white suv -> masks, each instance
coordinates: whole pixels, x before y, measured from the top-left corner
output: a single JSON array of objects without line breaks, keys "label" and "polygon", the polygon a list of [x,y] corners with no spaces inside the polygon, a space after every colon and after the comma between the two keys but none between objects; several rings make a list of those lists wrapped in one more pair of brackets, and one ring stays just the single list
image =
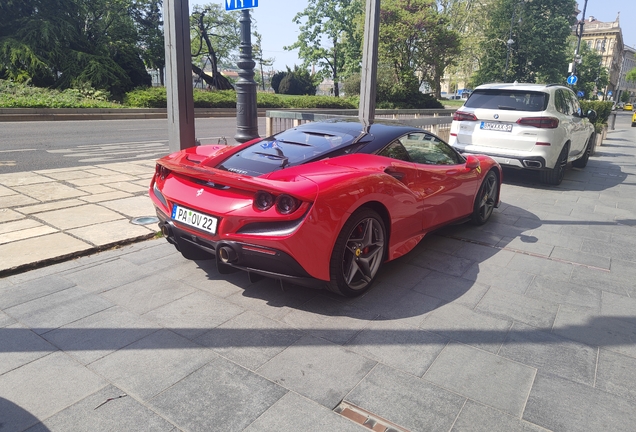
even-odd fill
[{"label": "white suv", "polygon": [[597,116],[593,110],[583,114],[575,94],[567,87],[561,85],[515,84],[488,84],[477,87],[466,102],[453,116],[449,143],[461,153],[487,154],[505,167],[539,170],[540,180],[545,183],[556,185],[561,184],[568,161],[580,169],[586,166],[595,141],[594,122]]}]

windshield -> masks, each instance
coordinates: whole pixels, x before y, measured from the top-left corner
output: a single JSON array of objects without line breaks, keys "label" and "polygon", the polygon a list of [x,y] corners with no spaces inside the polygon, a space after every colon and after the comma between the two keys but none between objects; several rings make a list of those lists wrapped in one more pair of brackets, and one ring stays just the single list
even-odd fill
[{"label": "windshield", "polygon": [[258,176],[320,158],[334,151],[352,144],[355,138],[354,136],[340,132],[328,132],[293,129],[289,129],[266,140],[260,141],[231,156],[220,164],[216,168],[247,175]]},{"label": "windshield", "polygon": [[518,90],[484,89],[479,89],[474,91],[464,105],[465,107],[519,111],[534,111],[536,112],[543,111],[547,108],[549,95],[545,93],[541,92]]}]

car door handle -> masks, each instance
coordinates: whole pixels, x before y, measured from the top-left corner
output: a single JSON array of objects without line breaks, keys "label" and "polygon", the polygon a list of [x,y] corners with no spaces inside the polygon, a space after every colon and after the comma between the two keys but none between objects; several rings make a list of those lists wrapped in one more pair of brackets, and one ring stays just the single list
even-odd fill
[{"label": "car door handle", "polygon": [[387,174],[393,177],[399,181],[401,181],[404,179],[405,175],[405,173],[398,171],[395,170],[390,168],[387,168],[383,171]]}]

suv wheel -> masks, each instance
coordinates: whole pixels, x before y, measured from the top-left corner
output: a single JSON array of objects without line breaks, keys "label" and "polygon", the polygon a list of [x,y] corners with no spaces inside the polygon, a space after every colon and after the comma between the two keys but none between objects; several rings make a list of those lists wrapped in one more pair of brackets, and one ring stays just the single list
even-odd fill
[{"label": "suv wheel", "polygon": [[572,162],[572,166],[578,168],[585,168],[588,162],[589,158],[591,154],[593,144],[596,138],[596,134],[592,134],[589,138],[583,155],[582,157]]},{"label": "suv wheel", "polygon": [[567,164],[568,145],[565,145],[562,150],[553,169],[545,170],[539,172],[540,181],[547,184],[554,185],[560,185],[564,177]]}]

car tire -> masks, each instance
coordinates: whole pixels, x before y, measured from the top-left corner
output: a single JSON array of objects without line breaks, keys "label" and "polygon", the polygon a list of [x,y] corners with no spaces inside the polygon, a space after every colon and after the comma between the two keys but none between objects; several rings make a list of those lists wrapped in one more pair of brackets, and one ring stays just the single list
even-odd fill
[{"label": "car tire", "polygon": [[344,225],[336,240],[330,262],[330,281],[328,285],[329,290],[346,297],[354,297],[362,294],[370,288],[384,260],[386,251],[386,230],[384,222],[377,212],[364,207],[354,212]]},{"label": "car tire", "polygon": [[565,145],[562,150],[555,164],[554,168],[546,170],[540,171],[539,174],[540,182],[551,185],[560,185],[564,177],[566,169],[567,163],[568,147],[569,146]]},{"label": "car tire", "polygon": [[636,122],[632,122],[634,123],[631,123],[631,127],[636,127]]},{"label": "car tire", "polygon": [[474,207],[471,217],[471,223],[475,225],[483,225],[488,221],[492,214],[498,199],[499,193],[499,182],[497,176],[494,171],[490,170],[486,175],[475,198]]},{"label": "car tire", "polygon": [[585,168],[588,162],[589,158],[591,154],[593,144],[596,136],[594,132],[589,138],[583,155],[582,157],[572,162],[572,166],[578,168]]}]

